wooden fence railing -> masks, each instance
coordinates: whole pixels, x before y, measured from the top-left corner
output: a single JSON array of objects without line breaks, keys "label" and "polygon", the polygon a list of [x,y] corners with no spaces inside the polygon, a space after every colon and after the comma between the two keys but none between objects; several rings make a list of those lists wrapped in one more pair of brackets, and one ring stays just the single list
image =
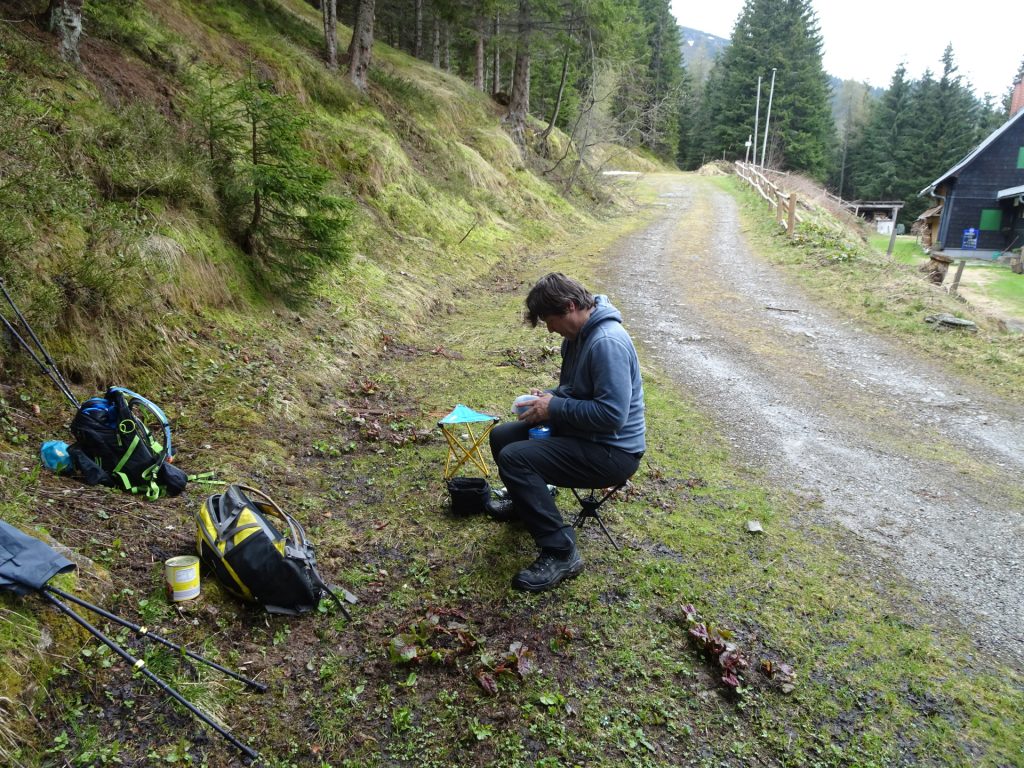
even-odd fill
[{"label": "wooden fence railing", "polygon": [[794,235],[796,223],[801,222],[801,217],[797,210],[797,197],[795,193],[785,191],[766,176],[762,170],[752,164],[736,162],[735,166],[737,175],[753,187],[767,203],[775,207],[776,221],[780,226],[786,226],[787,234],[791,239]]}]

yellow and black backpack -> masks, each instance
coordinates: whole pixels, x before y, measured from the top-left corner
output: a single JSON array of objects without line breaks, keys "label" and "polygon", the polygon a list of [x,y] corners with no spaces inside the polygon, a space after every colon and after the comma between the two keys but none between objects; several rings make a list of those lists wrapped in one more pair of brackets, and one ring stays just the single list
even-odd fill
[{"label": "yellow and black backpack", "polygon": [[270,613],[297,615],[316,609],[322,597],[329,597],[336,602],[345,616],[351,618],[343,602],[324,581],[317,569],[314,549],[301,525],[283,510],[264,492],[243,485],[231,484],[222,493],[209,496],[196,513],[198,555],[227,590],[244,601],[261,605]]}]

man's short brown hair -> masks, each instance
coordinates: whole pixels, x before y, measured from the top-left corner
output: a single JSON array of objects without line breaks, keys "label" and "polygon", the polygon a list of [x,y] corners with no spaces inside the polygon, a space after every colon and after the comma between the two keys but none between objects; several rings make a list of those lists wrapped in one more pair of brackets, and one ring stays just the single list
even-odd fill
[{"label": "man's short brown hair", "polygon": [[595,306],[594,296],[579,282],[561,273],[549,273],[538,280],[528,293],[525,302],[526,306],[525,321],[535,328],[546,316],[559,316],[567,314],[570,302],[578,309],[588,309]]}]

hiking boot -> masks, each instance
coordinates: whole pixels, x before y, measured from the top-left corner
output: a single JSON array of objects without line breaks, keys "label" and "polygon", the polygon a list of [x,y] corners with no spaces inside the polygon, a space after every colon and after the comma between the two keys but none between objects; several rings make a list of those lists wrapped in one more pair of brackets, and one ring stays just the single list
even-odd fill
[{"label": "hiking boot", "polygon": [[507,499],[498,499],[496,500],[488,500],[485,504],[484,509],[491,519],[497,522],[508,523],[518,520],[515,510],[513,502]]},{"label": "hiking boot", "polygon": [[560,554],[547,550],[543,550],[538,558],[528,567],[520,571],[512,580],[512,587],[518,590],[532,592],[540,592],[552,589],[564,580],[573,578],[583,571],[584,564],[575,545],[568,554]]}]

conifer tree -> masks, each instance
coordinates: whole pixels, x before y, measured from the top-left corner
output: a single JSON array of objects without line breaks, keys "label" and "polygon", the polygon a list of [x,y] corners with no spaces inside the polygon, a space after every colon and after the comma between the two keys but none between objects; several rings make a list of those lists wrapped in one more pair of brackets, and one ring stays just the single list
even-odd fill
[{"label": "conifer tree", "polygon": [[268,83],[249,77],[238,85],[238,95],[249,137],[248,153],[238,158],[241,172],[237,177],[242,195],[238,199],[245,214],[246,223],[241,233],[242,248],[255,259],[262,277],[271,287],[283,291],[291,297],[300,298],[309,281],[326,266],[343,261],[347,255],[346,231],[349,205],[343,199],[328,193],[325,188],[330,176],[326,169],[314,161],[300,142],[309,119],[290,99],[275,94]]},{"label": "conifer tree", "polygon": [[942,76],[936,81],[929,76],[923,78],[914,89],[911,105],[911,116],[908,140],[915,151],[907,153],[902,192],[907,204],[906,209],[907,216],[919,214],[929,204],[926,199],[918,197],[918,193],[939,175],[955,165],[984,138],[982,123],[982,105],[958,73],[952,46],[948,44],[942,56]]},{"label": "conifer tree", "polygon": [[310,282],[328,266],[343,262],[348,256],[347,228],[351,203],[328,192],[329,171],[315,161],[302,143],[310,118],[291,98],[275,93],[272,83],[260,79],[251,72],[236,83],[222,83],[215,72],[205,72],[197,83],[190,110],[200,128],[202,151],[214,178],[225,221],[242,250],[250,257],[253,274],[270,290],[293,302],[303,300]]},{"label": "conifer tree", "polygon": [[678,148],[679,122],[678,118],[683,78],[683,71],[678,25],[671,13],[668,0],[639,0],[637,11],[643,27],[643,36],[637,41],[635,57],[621,66],[615,108],[623,129],[622,138],[626,143],[642,146],[663,159],[674,160]]},{"label": "conifer tree", "polygon": [[[777,74],[769,129],[768,160],[771,165],[805,172],[823,179],[828,170],[835,138],[829,98],[829,85],[821,63],[821,38],[816,17],[808,0],[747,0],[734,29],[730,44],[713,70],[705,92],[708,132],[703,149],[709,156],[743,157],[745,141],[753,131],[758,77],[769,83],[773,67]],[[769,90],[766,85],[762,91],[761,116],[762,132]]]},{"label": "conifer tree", "polygon": [[977,99],[958,71],[952,47],[947,45],[942,57],[942,74],[937,80],[929,69],[916,81],[907,81],[903,64],[898,68],[887,91],[873,107],[869,121],[850,148],[851,195],[863,200],[899,200],[904,202],[903,218],[913,218],[929,206],[930,200],[918,196],[920,191],[963,158],[1000,123],[993,110]]},{"label": "conifer tree", "polygon": [[958,67],[955,61],[952,45],[947,45],[942,57],[943,73],[937,84],[933,112],[948,118],[940,123],[942,130],[937,130],[934,138],[933,173],[940,173],[957,162],[983,138],[980,128],[980,103],[958,73]]},{"label": "conifer tree", "polygon": [[907,81],[905,64],[900,63],[893,75],[889,87],[880,100],[874,103],[866,125],[851,143],[849,173],[853,197],[866,200],[898,200],[902,192],[901,179],[903,175],[903,168],[912,149],[909,145],[908,130],[911,119],[911,83]]}]

